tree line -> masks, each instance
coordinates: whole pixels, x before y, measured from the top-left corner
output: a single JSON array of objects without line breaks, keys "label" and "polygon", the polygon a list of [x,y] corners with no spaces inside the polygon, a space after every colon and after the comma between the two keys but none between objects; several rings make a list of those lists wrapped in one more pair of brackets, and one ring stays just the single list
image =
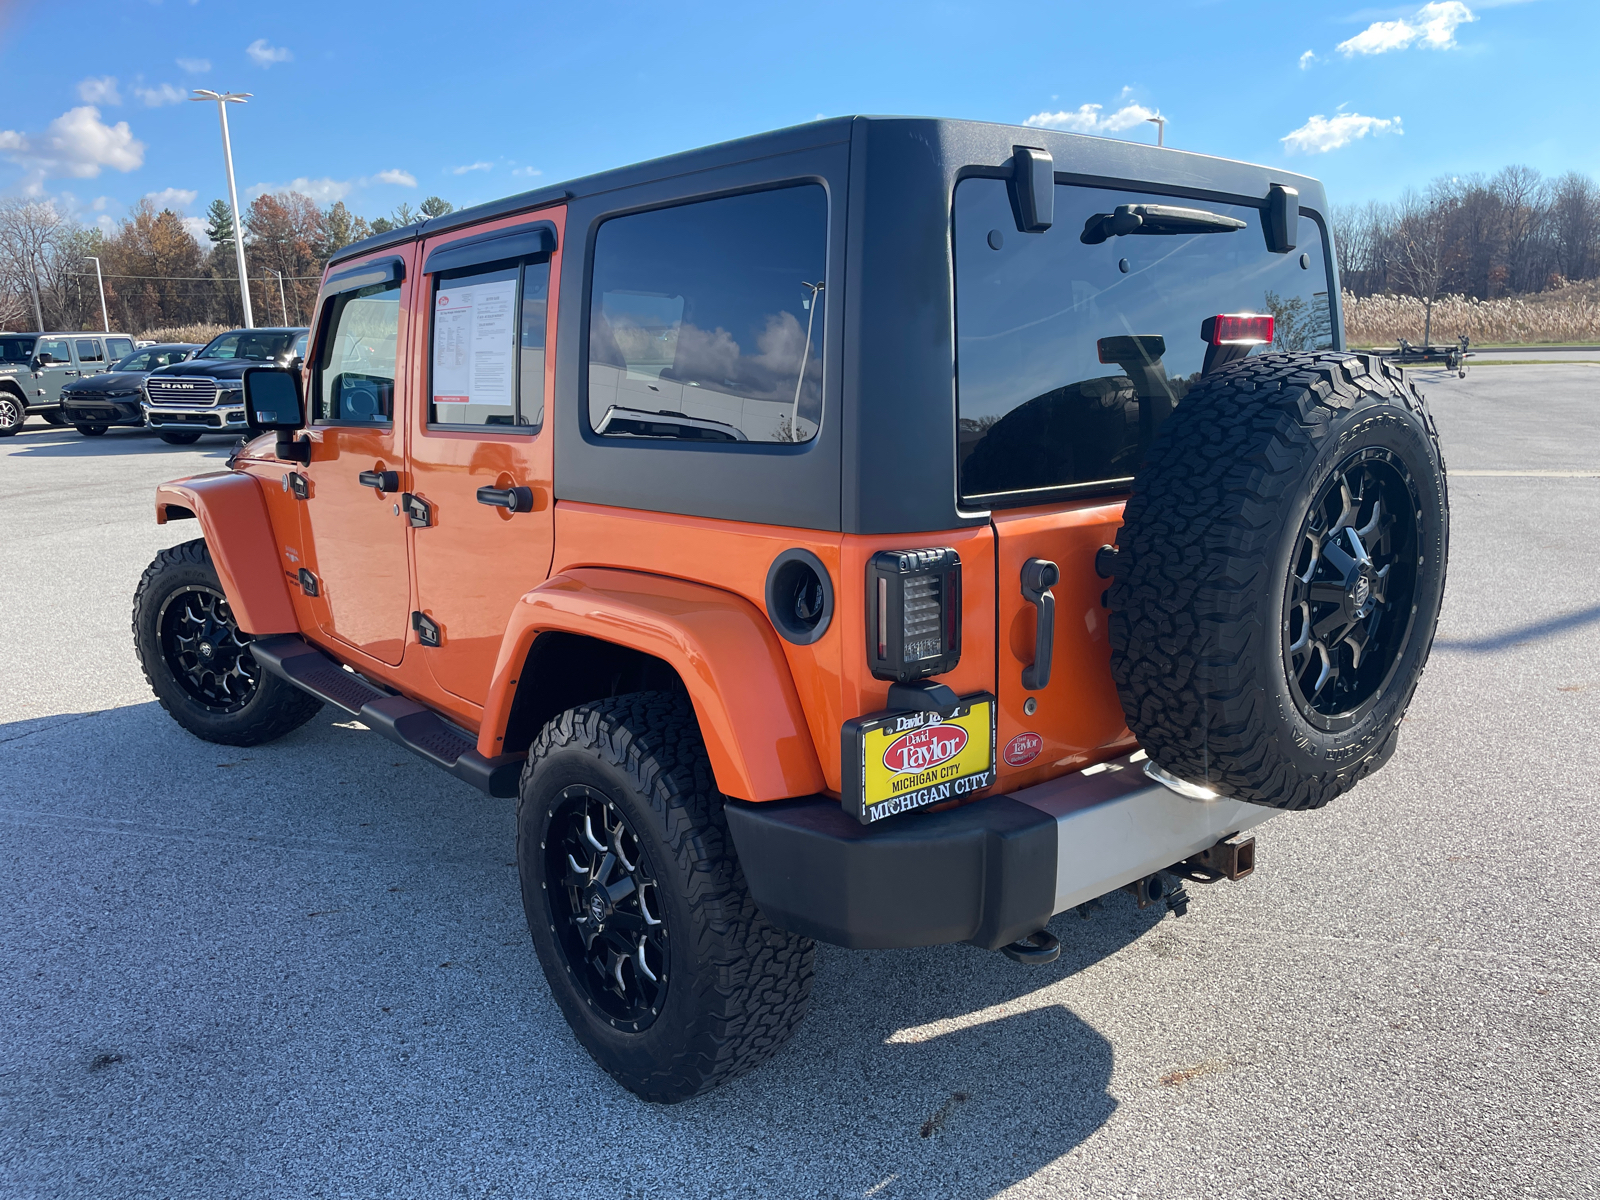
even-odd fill
[{"label": "tree line", "polygon": [[1431,340],[1433,303],[1444,295],[1458,295],[1484,301],[1540,293],[1600,277],[1600,190],[1591,178],[1576,171],[1551,179],[1526,166],[1510,166],[1491,177],[1476,175],[1438,179],[1424,191],[1408,190],[1398,202],[1332,207],[1332,228],[1342,287],[1356,296],[1397,295],[1418,297],[1425,305],[1424,339]]},{"label": "tree line", "polygon": [[[193,235],[179,214],[142,199],[110,232],[72,220],[46,201],[13,198],[0,201],[0,328],[11,331],[100,329],[101,298],[94,260],[98,259],[110,329],[135,335],[154,328],[199,324],[237,325],[243,323],[232,210],[222,199],[212,202],[205,216],[205,245]],[[454,211],[451,203],[432,195],[415,208],[404,203],[387,216],[370,221],[351,213],[341,200],[322,208],[307,195],[292,193],[261,195],[248,206],[243,217],[245,260],[255,324],[309,325],[323,268],[334,252],[365,237]]]}]

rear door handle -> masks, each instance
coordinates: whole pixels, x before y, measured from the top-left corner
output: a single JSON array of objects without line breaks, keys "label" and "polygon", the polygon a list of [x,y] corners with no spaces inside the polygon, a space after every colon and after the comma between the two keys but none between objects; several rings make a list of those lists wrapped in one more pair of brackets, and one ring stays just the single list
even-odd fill
[{"label": "rear door handle", "polygon": [[359,483],[365,487],[372,487],[383,493],[398,492],[400,487],[398,471],[361,471],[358,476]]},{"label": "rear door handle", "polygon": [[1034,661],[1022,671],[1023,688],[1030,691],[1042,690],[1048,685],[1052,667],[1055,612],[1055,599],[1050,588],[1060,580],[1059,567],[1053,561],[1031,558],[1023,565],[1021,576],[1021,588],[1023,597],[1036,608],[1036,629]]},{"label": "rear door handle", "polygon": [[476,496],[478,502],[485,505],[504,508],[513,513],[534,511],[535,495],[532,488],[519,486],[503,489],[484,487],[477,489]]}]

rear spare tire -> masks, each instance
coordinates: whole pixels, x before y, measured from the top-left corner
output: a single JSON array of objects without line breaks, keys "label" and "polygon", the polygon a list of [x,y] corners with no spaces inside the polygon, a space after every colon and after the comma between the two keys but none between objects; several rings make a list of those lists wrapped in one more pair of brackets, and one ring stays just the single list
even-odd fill
[{"label": "rear spare tire", "polygon": [[1435,428],[1422,398],[1397,369],[1371,356],[1323,352],[1265,354],[1200,378],[1164,425],[1133,485],[1118,539],[1109,599],[1113,673],[1130,728],[1154,762],[1178,779],[1253,803],[1288,809],[1318,808],[1387,761],[1430,650],[1444,586],[1448,541],[1447,485]]}]

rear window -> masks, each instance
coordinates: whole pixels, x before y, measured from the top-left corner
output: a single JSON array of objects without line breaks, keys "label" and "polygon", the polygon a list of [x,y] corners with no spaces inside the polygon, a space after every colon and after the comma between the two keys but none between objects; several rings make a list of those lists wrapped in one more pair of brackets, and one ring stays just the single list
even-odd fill
[{"label": "rear window", "polygon": [[[962,500],[977,507],[1034,503],[1060,488],[1089,490],[1127,487],[1160,423],[1199,378],[1206,348],[1200,325],[1209,315],[1248,312],[1275,316],[1274,350],[1328,349],[1333,342],[1327,266],[1321,230],[1311,217],[1301,216],[1295,251],[1275,255],[1266,248],[1260,209],[1115,189],[1056,185],[1054,223],[1044,234],[1017,232],[1005,181],[973,178],[958,185],[954,205],[957,310],[958,456]],[[1087,225],[1123,205],[1153,204],[1196,209],[1244,224],[1214,232],[1110,235],[1096,245],[1082,241]]]},{"label": "rear window", "polygon": [[761,443],[807,442],[816,435],[821,418],[827,199],[822,186],[806,185],[699,202],[615,218],[601,227],[595,244],[589,338],[588,403],[591,428],[600,436]]},{"label": "rear window", "polygon": [[127,338],[107,338],[106,343],[108,354],[111,358],[116,359],[124,357],[132,353],[135,348],[132,340]]}]

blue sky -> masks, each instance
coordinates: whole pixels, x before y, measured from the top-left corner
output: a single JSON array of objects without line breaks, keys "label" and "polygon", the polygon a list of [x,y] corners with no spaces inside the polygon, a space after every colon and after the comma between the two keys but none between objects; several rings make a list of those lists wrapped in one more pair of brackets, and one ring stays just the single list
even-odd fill
[{"label": "blue sky", "polygon": [[229,108],[241,198],[289,185],[371,217],[434,192],[463,205],[662,154],[825,116],[856,112],[937,115],[1051,126],[1153,142],[1147,112],[1166,116],[1169,146],[1292,168],[1324,179],[1334,200],[1388,199],[1434,178],[1523,163],[1552,174],[1574,169],[1600,176],[1594,49],[1600,42],[1600,5],[1591,0],[1444,0],[1390,7],[1222,0],[1032,4],[892,3],[512,3],[499,0],[364,5],[283,0],[270,5],[201,0],[0,0],[5,105],[0,108],[0,193],[49,196],[84,222],[112,221],[145,194],[195,219],[225,188],[215,107],[183,102],[190,87],[253,92],[250,104]]}]

